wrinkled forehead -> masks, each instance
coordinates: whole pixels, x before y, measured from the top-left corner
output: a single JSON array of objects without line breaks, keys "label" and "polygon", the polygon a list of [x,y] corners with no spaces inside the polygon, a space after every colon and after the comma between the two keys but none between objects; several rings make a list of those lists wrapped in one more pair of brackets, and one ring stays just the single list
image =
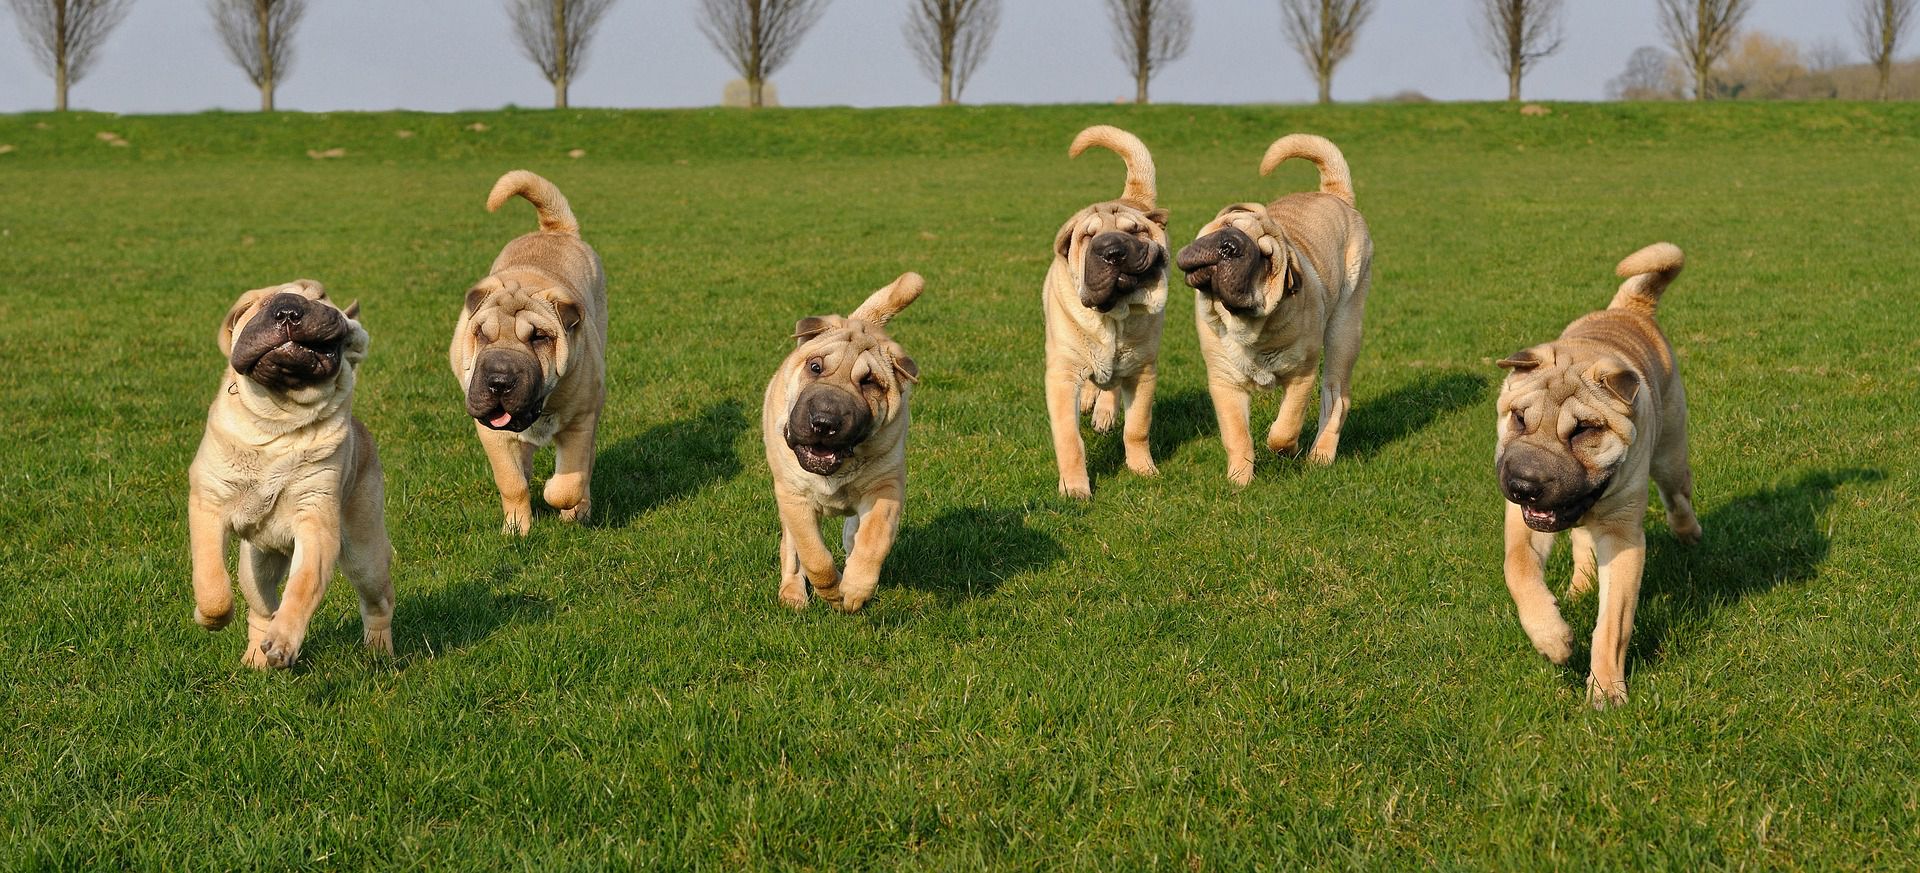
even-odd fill
[{"label": "wrinkled forehead", "polygon": [[1264,220],[1264,208],[1258,204],[1244,203],[1231,205],[1222,209],[1220,213],[1199,232],[1202,236],[1232,227],[1256,239],[1268,233]]},{"label": "wrinkled forehead", "polygon": [[879,328],[862,321],[850,321],[828,330],[813,338],[799,348],[804,357],[821,357],[830,369],[835,369],[843,365],[854,363],[870,353],[877,353],[884,358],[884,349],[889,339]]},{"label": "wrinkled forehead", "polygon": [[1504,407],[1534,407],[1542,405],[1556,407],[1565,403],[1579,393],[1580,381],[1577,375],[1562,367],[1543,367],[1533,372],[1511,374],[1503,384],[1499,402]]}]

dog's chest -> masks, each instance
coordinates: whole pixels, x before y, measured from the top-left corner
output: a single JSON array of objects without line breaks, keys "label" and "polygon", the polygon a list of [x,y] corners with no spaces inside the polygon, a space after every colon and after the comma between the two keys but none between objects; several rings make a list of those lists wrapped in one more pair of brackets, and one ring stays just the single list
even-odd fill
[{"label": "dog's chest", "polygon": [[221,507],[221,516],[227,529],[258,548],[285,553],[293,548],[295,514],[305,505],[318,500],[337,500],[339,487],[337,469],[325,460],[337,450],[337,444],[318,444],[304,440],[298,447],[273,446],[263,449],[226,449],[224,471],[205,484],[206,496]]},{"label": "dog's chest", "polygon": [[1208,319],[1208,325],[1218,339],[1220,352],[1243,379],[1260,388],[1273,388],[1280,377],[1290,376],[1312,365],[1317,349],[1298,341],[1297,332],[1286,324],[1272,324],[1276,319],[1272,317],[1256,321],[1214,315]]}]

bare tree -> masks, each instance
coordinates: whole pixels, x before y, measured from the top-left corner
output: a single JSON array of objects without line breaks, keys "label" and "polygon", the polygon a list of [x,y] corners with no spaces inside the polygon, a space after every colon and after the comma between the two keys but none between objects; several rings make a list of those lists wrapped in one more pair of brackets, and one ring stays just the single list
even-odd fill
[{"label": "bare tree", "polygon": [[925,72],[940,84],[940,105],[953,105],[986,54],[998,25],[1001,0],[912,0],[904,32],[909,45]]},{"label": "bare tree", "polygon": [[1480,0],[1480,34],[1484,46],[1506,73],[1509,84],[1508,101],[1521,100],[1521,84],[1525,72],[1540,60],[1553,54],[1561,47],[1563,38],[1561,21],[1564,10],[1564,0]]},{"label": "bare tree", "polygon": [[1375,9],[1375,0],[1280,0],[1286,36],[1299,53],[1318,83],[1318,103],[1331,104],[1330,84],[1335,68],[1352,53],[1359,30]]},{"label": "bare tree", "polygon": [[513,22],[514,31],[524,54],[537,65],[554,88],[555,108],[567,108],[570,83],[584,65],[588,45],[597,27],[614,0],[507,0],[507,8]]},{"label": "bare tree", "polygon": [[1664,50],[1654,46],[1641,46],[1632,53],[1623,73],[1608,83],[1607,91],[1610,98],[1624,100],[1674,100],[1684,97],[1684,73],[1680,71],[1677,60]]},{"label": "bare tree", "polygon": [[292,34],[306,10],[306,0],[209,0],[209,10],[214,20],[215,29],[230,57],[245,72],[260,91],[262,112],[273,112],[276,86],[287,75],[292,59]]},{"label": "bare tree", "polygon": [[67,111],[69,87],[84,78],[97,51],[114,27],[123,20],[131,5],[131,0],[9,0],[22,35],[37,62],[55,81],[56,111]]},{"label": "bare tree", "polygon": [[748,84],[750,106],[756,108],[763,106],[763,84],[788,60],[802,38],[824,13],[827,0],[702,0],[701,30]]},{"label": "bare tree", "polygon": [[1695,100],[1708,100],[1713,94],[1712,67],[1729,49],[1742,21],[1751,9],[1753,0],[1658,0],[1661,30],[1671,48],[1692,73]]},{"label": "bare tree", "polygon": [[1191,0],[1106,0],[1110,19],[1114,29],[1115,47],[1121,58],[1133,72],[1136,85],[1135,103],[1146,104],[1149,98],[1149,82],[1157,69],[1177,59],[1187,51],[1191,40],[1193,15]]},{"label": "bare tree", "polygon": [[1889,83],[1894,55],[1915,10],[1916,0],[1857,0],[1854,16],[1856,31],[1869,62],[1875,67],[1878,77],[1877,99],[1883,101],[1889,100]]}]

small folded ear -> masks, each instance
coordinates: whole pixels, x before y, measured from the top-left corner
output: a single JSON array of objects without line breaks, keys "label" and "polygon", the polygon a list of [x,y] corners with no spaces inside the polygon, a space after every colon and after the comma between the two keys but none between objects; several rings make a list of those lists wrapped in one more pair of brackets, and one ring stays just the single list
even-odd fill
[{"label": "small folded ear", "polygon": [[801,319],[796,325],[793,337],[796,341],[796,345],[801,345],[821,333],[834,327],[839,321],[839,316],[814,316]]},{"label": "small folded ear", "polygon": [[495,289],[486,283],[482,283],[473,287],[466,293],[464,307],[467,314],[472,315]]},{"label": "small folded ear", "polygon": [[917,384],[920,371],[916,362],[904,352],[903,348],[896,343],[890,343],[887,350],[896,373],[908,382]]},{"label": "small folded ear", "polygon": [[[1302,286],[1300,271],[1291,247],[1275,246],[1284,249],[1282,256],[1278,259],[1283,276],[1282,281],[1282,297],[1297,295],[1301,290]],[[1264,243],[1273,238],[1264,236],[1260,242]],[[1261,249],[1265,250],[1267,246],[1262,245]]]},{"label": "small folded ear", "polygon": [[343,310],[343,314],[349,319],[357,320],[360,310],[360,303],[357,299],[352,302]]},{"label": "small folded ear", "polygon": [[1623,404],[1629,407],[1633,406],[1642,383],[1639,374],[1618,361],[1609,359],[1595,363],[1586,374],[1589,380],[1605,389]]},{"label": "small folded ear", "polygon": [[1167,226],[1170,216],[1169,210],[1165,208],[1156,208],[1146,213],[1146,218],[1159,226],[1164,230]]},{"label": "small folded ear", "polygon": [[1517,372],[1528,372],[1538,368],[1545,363],[1535,350],[1530,348],[1521,350],[1506,358],[1496,362],[1499,367]]},{"label": "small folded ear", "polygon": [[571,332],[577,328],[583,319],[583,309],[571,294],[563,291],[553,290],[542,294],[541,298],[554,307],[556,314],[566,331]]},{"label": "small folded ear", "polygon": [[1054,244],[1054,250],[1058,257],[1065,258],[1069,256],[1072,238],[1078,222],[1070,221],[1063,225],[1057,234]]}]

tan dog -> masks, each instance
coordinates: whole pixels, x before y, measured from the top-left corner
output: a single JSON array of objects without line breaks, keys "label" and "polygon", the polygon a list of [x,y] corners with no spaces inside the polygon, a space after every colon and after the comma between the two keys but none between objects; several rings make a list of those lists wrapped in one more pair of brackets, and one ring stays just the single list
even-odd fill
[{"label": "tan dog", "polygon": [[[909,421],[908,400],[919,373],[917,365],[883,330],[888,321],[920,295],[924,282],[918,274],[908,272],[874,293],[849,316],[805,317],[795,327],[797,346],[777,370],[766,391],[762,411],[763,439],[782,525],[780,598],[796,610],[808,604],[808,588],[846,612],[857,611],[871,596],[898,529],[905,487],[905,447]],[[847,554],[845,578],[841,578],[819,528],[824,516],[845,516],[842,545]]]},{"label": "tan dog", "polygon": [[528,171],[515,170],[499,178],[487,200],[491,212],[517,194],[534,204],[540,229],[511,241],[494,261],[489,275],[469,290],[452,338],[449,361],[466,395],[466,406],[489,460],[504,509],[503,533],[527,534],[532,522],[529,481],[534,450],[552,441],[556,446],[555,471],[544,487],[543,497],[566,522],[586,521],[591,511],[590,487],[598,419],[605,399],[604,357],[608,322],[603,268],[596,252],[579,237],[579,226],[565,198],[550,182]]},{"label": "tan dog", "polygon": [[1091,408],[1095,430],[1106,431],[1112,424],[1116,409],[1124,409],[1123,441],[1128,468],[1145,477],[1158,474],[1149,450],[1148,434],[1167,291],[1167,210],[1156,208],[1155,167],[1145,146],[1134,135],[1107,125],[1083,129],[1069,148],[1072,157],[1095,145],[1120,153],[1128,174],[1120,199],[1094,204],[1075,213],[1057,232],[1053,260],[1043,287],[1046,334],[1045,390],[1058,471],[1060,493],[1083,500],[1092,497],[1079,425],[1079,413]]},{"label": "tan dog", "polygon": [[1692,476],[1688,460],[1686,398],[1671,347],[1653,317],[1662,292],[1683,267],[1682,251],[1660,242],[1632,254],[1617,266],[1624,280],[1608,309],[1576,319],[1555,341],[1526,349],[1498,363],[1510,371],[1500,391],[1496,465],[1506,504],[1504,576],[1524,628],[1537,650],[1556,664],[1565,664],[1572,654],[1572,634],[1544,580],[1543,566],[1559,530],[1570,530],[1575,565],[1568,596],[1582,594],[1598,582],[1600,604],[1592,644],[1589,698],[1596,709],[1627,702],[1625,662],[1645,557],[1644,521],[1650,479],[1658,487],[1674,537],[1685,543],[1696,543],[1703,533],[1692,508]]},{"label": "tan dog", "polygon": [[1281,408],[1267,435],[1266,447],[1279,454],[1296,450],[1315,373],[1322,370],[1319,428],[1309,458],[1320,465],[1333,462],[1350,402],[1350,376],[1360,348],[1363,313],[1370,284],[1372,245],[1366,222],[1355,208],[1350,172],[1338,148],[1321,137],[1295,133],[1272,143],[1260,167],[1264,176],[1288,158],[1306,158],[1319,168],[1320,191],[1286,195],[1265,206],[1248,202],[1225,207],[1178,256],[1177,263],[1196,292],[1196,316],[1199,338],[1228,464],[1229,479],[1244,486],[1254,475],[1254,451],[1248,426],[1252,391],[1284,386]]},{"label": "tan dog", "polygon": [[366,647],[390,655],[394,594],[389,574],[392,551],[384,526],[382,473],[372,437],[350,411],[357,367],[368,349],[368,335],[356,320],[357,304],[338,310],[317,281],[305,280],[246,292],[230,309],[218,333],[218,346],[229,362],[191,469],[188,513],[197,622],[210,631],[225,627],[233,615],[226,559],[227,535],[241,538],[238,578],[248,605],[248,642],[242,663],[255,668],[286,668],[297,659],[311,619],[338,564],[358,591]]}]

